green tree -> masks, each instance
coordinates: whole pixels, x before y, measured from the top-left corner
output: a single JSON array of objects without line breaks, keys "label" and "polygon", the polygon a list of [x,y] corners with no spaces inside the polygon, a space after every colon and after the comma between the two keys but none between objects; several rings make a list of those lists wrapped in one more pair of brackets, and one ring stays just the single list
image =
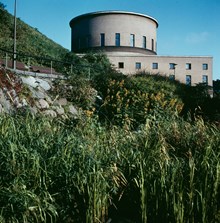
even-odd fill
[{"label": "green tree", "polygon": [[6,4],[5,6],[1,1],[0,4],[0,9],[5,9],[6,8]]},{"label": "green tree", "polygon": [[218,79],[214,81],[213,82],[213,86],[214,96],[219,97],[220,99],[220,80]]}]

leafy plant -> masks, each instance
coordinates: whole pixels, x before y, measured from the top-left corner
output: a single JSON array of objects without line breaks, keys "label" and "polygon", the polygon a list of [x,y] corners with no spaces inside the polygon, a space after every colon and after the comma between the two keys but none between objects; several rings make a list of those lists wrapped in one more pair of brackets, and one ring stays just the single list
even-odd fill
[{"label": "leafy plant", "polygon": [[182,111],[183,104],[180,98],[177,96],[172,88],[174,88],[172,84],[168,83],[163,83],[157,90],[157,85],[155,83],[155,88],[153,88],[153,82],[158,83],[147,78],[149,77],[141,77],[137,76],[135,77],[124,78],[121,80],[114,80],[116,79],[109,80],[109,85],[107,86],[107,90],[103,105],[101,106],[100,113],[100,117],[106,118],[105,117],[113,123],[118,125],[122,125],[127,124],[137,128],[141,124],[145,123],[147,117],[154,116],[157,120],[160,118],[166,118],[173,114],[178,114]]}]

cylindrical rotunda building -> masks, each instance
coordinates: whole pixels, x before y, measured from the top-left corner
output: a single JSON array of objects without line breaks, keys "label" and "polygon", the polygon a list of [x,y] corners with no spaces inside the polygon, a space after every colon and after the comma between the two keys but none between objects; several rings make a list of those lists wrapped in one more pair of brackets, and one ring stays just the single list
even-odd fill
[{"label": "cylindrical rotunda building", "polygon": [[132,12],[120,11],[101,11],[81,15],[74,18],[70,21],[70,25],[72,33],[72,52],[79,53],[85,53],[89,51],[102,51],[104,52],[115,69],[122,73],[131,75],[143,71],[152,74],[159,74],[167,76],[172,80],[177,80],[188,85],[195,85],[199,83],[205,83],[212,86],[212,66],[213,58],[209,56],[161,56],[157,55],[157,32],[158,24],[157,20],[147,15]]},{"label": "cylindrical rotunda building", "polygon": [[149,16],[142,14],[130,12],[118,11],[102,11],[100,12],[95,12],[81,15],[74,18],[70,21],[70,25],[72,33],[72,51],[76,53],[81,53],[92,50],[101,50],[107,52],[126,52],[139,53],[147,55],[156,55],[157,36],[157,32],[158,22],[153,18]]}]

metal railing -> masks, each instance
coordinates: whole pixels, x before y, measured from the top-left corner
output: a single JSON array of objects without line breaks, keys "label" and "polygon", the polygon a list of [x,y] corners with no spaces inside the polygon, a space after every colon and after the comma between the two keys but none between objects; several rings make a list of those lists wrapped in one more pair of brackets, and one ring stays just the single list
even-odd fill
[{"label": "metal railing", "polygon": [[[59,66],[65,68],[60,72],[69,73],[73,73],[75,67],[75,70],[78,66],[74,64],[74,62],[67,61],[63,61],[51,58],[36,56],[16,52],[16,55],[17,61],[15,69],[19,69],[19,66],[21,66],[21,62],[24,66],[22,70],[24,69],[29,72],[29,70],[30,72],[32,67],[36,67],[37,66],[42,69],[44,68],[45,69],[46,67],[47,73],[54,74],[60,74]],[[2,57],[2,59],[0,55],[0,59],[3,61],[6,68],[13,68],[13,56],[14,52],[6,49],[0,48],[1,53]]]},{"label": "metal railing", "polygon": [[[25,75],[29,75],[32,70],[31,68],[35,66],[42,66],[42,68],[47,68],[49,71],[45,74],[48,74],[44,76],[49,76],[53,78],[56,76],[61,76],[59,75],[66,76],[66,77],[70,74],[80,75],[85,78],[89,80],[91,79],[93,73],[102,71],[102,68],[99,67],[90,63],[86,64],[81,64],[76,61],[72,60],[73,61],[64,61],[51,58],[47,57],[35,56],[23,53],[17,52],[16,51],[16,56],[17,60],[16,65],[16,70],[22,71],[18,68],[19,62],[23,63],[27,67],[24,69],[22,69],[23,72],[16,72]],[[0,59],[3,59],[4,63],[5,62],[5,67],[13,69],[13,64],[12,64],[14,52],[0,47]],[[40,76],[43,72],[39,72],[35,71],[34,72],[36,76]],[[78,56],[78,57],[77,61],[82,56]],[[10,65],[11,62],[11,67]]]}]

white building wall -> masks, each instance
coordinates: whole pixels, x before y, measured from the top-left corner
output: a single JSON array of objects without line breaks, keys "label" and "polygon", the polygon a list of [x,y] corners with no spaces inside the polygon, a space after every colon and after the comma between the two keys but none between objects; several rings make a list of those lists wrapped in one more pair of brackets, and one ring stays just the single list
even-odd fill
[{"label": "white building wall", "polygon": [[[167,76],[171,75],[175,75],[175,80],[178,80],[183,83],[186,83],[186,75],[191,75],[191,81],[192,85],[203,82],[203,75],[207,75],[208,79],[208,85],[212,86],[212,63],[213,59],[212,57],[192,56],[174,56],[140,55],[135,55],[122,53],[120,54],[113,53],[115,54],[107,54],[110,61],[118,70],[125,74],[133,74],[139,72],[144,71],[148,72],[152,74],[159,74]],[[158,69],[153,69],[152,64],[157,62],[158,66]],[[170,63],[176,64],[175,69],[170,69]],[[141,69],[136,69],[136,63],[141,63]],[[191,64],[191,69],[186,69],[186,64]],[[203,69],[203,64],[207,64],[208,69],[206,70]],[[119,68],[119,63],[123,63],[124,68]]]},{"label": "white building wall", "polygon": [[[69,22],[72,30],[72,52],[83,53],[89,50],[100,50],[106,53],[112,64],[124,74],[133,74],[137,72],[143,71],[143,70],[152,74],[159,74],[168,76],[175,75],[175,79],[183,83],[186,83],[186,75],[191,76],[191,85],[202,83],[204,80],[203,76],[206,75],[208,80],[208,85],[212,86],[212,65],[213,59],[212,57],[198,56],[160,56],[156,55],[157,37],[157,32],[158,22],[153,18],[143,14],[120,11],[106,11],[102,12],[97,12],[85,14],[74,18]],[[115,39],[115,34],[120,32],[120,46],[116,46]],[[131,48],[130,41],[130,35],[135,34],[135,46]],[[105,45],[101,47],[101,33],[105,34]],[[146,40],[147,47],[143,49],[143,36],[146,36]],[[142,69],[138,70],[136,69],[136,63],[140,63]],[[152,68],[153,63],[159,64],[157,69]],[[175,69],[170,69],[170,64],[176,64]],[[186,64],[190,64],[190,69],[186,69]],[[203,69],[203,64],[206,64],[208,69]],[[152,48],[152,39],[154,44],[153,49]]]}]

